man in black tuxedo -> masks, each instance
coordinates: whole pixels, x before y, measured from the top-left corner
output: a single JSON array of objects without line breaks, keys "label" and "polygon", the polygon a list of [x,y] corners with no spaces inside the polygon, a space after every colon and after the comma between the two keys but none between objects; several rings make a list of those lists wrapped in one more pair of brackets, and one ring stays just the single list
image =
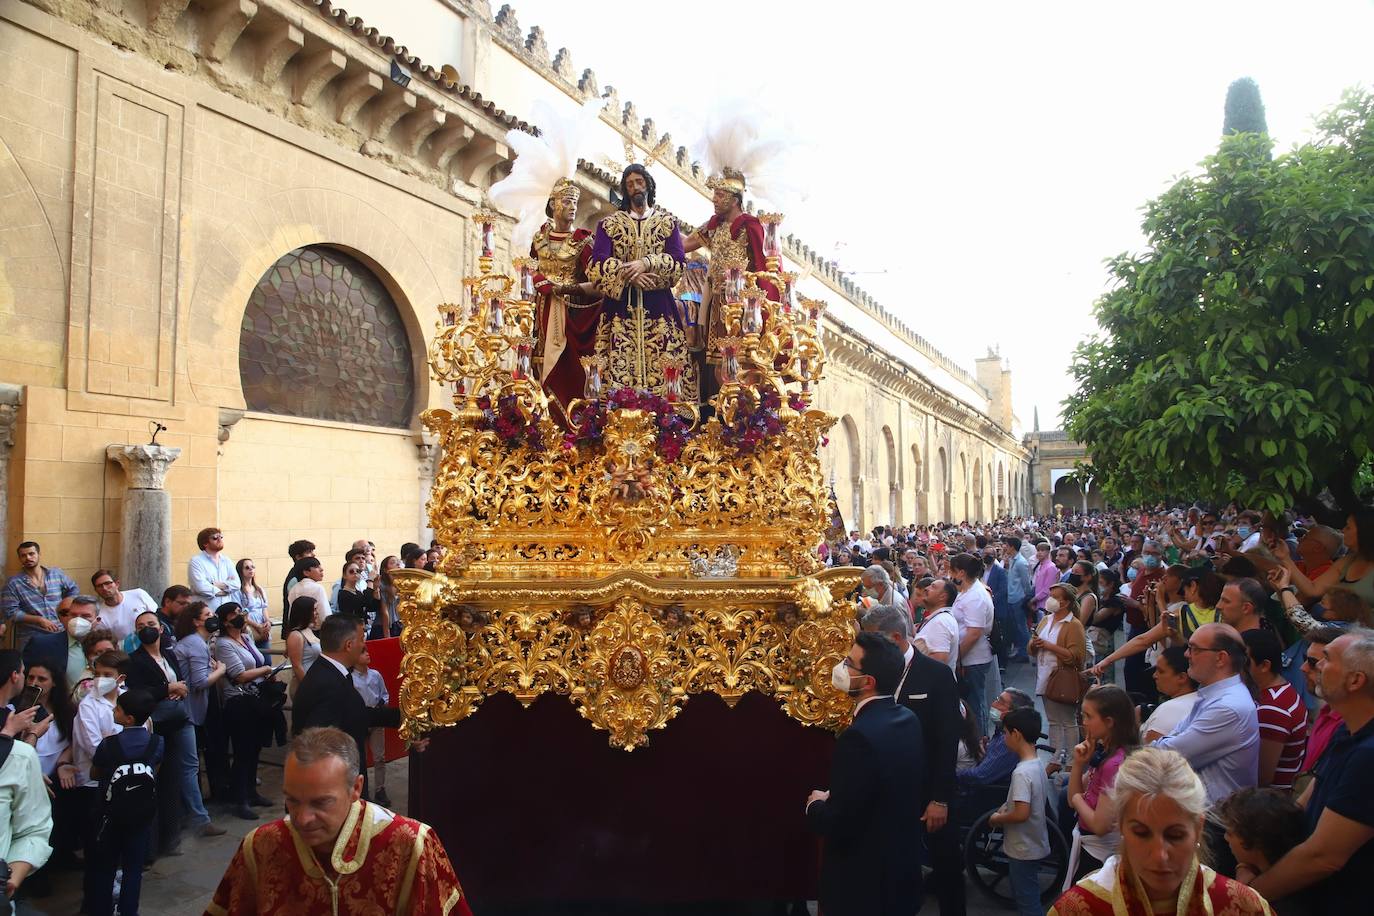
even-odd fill
[{"label": "man in black tuxedo", "polygon": [[925,754],[920,720],[909,710],[891,701],[904,669],[901,654],[890,640],[877,633],[859,632],[848,656],[832,669],[832,684],[857,699],[852,724],[839,736],[834,751],[829,791],[814,790],[807,800],[806,815],[810,828],[824,839],[819,903],[826,916],[914,916],[922,904],[922,879],[919,865],[921,798],[926,791]]},{"label": "man in black tuxedo", "polygon": [[[365,648],[364,623],[353,615],[335,614],[326,619],[320,630],[321,656],[308,670],[295,696],[292,714],[292,731],[294,736],[311,727],[335,727],[353,737],[358,746],[360,760],[365,762],[368,731],[373,727],[399,727],[399,709],[388,707],[368,707],[353,684],[351,672]],[[364,795],[368,791],[364,782]]]},{"label": "man in black tuxedo", "polygon": [[966,904],[964,877],[957,827],[949,811],[956,798],[956,766],[958,741],[963,726],[956,683],[949,667],[918,652],[910,642],[909,629],[910,618],[901,609],[889,606],[877,606],[864,615],[861,622],[862,629],[889,638],[904,657],[904,670],[893,700],[915,713],[921,722],[925,746],[925,770],[927,778],[920,799],[923,810],[921,829],[933,874],[936,895],[942,916],[964,916]]}]

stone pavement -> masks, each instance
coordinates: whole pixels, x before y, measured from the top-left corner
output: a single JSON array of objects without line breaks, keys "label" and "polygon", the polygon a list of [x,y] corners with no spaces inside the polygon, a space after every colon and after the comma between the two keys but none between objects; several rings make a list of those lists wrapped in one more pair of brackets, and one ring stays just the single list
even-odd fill
[{"label": "stone pavement", "polygon": [[[186,837],[182,843],[183,855],[160,859],[151,869],[145,871],[140,910],[143,916],[189,916],[203,912],[240,841],[247,832],[277,813],[271,809],[259,809],[264,819],[255,822],[243,821],[213,807],[211,813],[216,823],[228,829],[226,835],[212,838]],[[61,872],[54,876],[51,896],[19,902],[18,913],[22,916],[68,916],[77,912],[81,897],[79,872]],[[260,771],[262,794],[271,799],[281,799],[283,748],[264,749]],[[388,772],[388,790],[395,811],[406,814],[408,789],[408,762],[403,760],[391,763]],[[968,913],[974,916],[987,916],[1008,911],[969,885]],[[1015,665],[1008,672],[1008,684],[1033,692],[1034,672],[1029,665]],[[928,897],[922,914],[936,914],[938,909],[933,899]],[[456,865],[462,878],[462,865]]]}]

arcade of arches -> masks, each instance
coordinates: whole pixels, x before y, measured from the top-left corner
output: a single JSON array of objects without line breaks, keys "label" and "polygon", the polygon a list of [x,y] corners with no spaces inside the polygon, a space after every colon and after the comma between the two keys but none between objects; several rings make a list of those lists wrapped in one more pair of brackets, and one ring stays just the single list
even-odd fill
[{"label": "arcade of arches", "polygon": [[[378,75],[376,31],[349,26],[298,0],[164,4],[166,21],[141,0],[109,0],[87,5],[5,4],[0,21],[0,80],[0,341],[8,358],[0,365],[0,552],[11,562],[18,535],[40,541],[44,556],[80,581],[121,559],[120,510],[131,480],[106,449],[148,443],[154,422],[164,427],[156,443],[180,450],[159,482],[170,498],[168,576],[180,577],[202,527],[222,527],[231,556],[255,558],[262,581],[280,581],[287,569],[286,544],[308,536],[331,571],[356,537],[388,546],[425,538],[425,503],[432,476],[433,446],[420,432],[419,412],[445,402],[424,365],[440,302],[458,301],[479,245],[471,217],[508,153],[503,135],[517,121],[483,97],[529,106],[522,87],[555,79],[552,70],[527,67],[524,50],[472,4],[446,5],[473,17],[465,39],[487,43],[486,66],[512,68],[492,86],[446,88],[417,76],[407,90]],[[815,279],[832,303],[825,334],[831,357],[817,405],[840,418],[822,455],[848,526],[981,518],[1030,509],[1029,453],[1010,431],[1006,399],[914,337],[830,268],[817,266]],[[711,202],[679,164],[662,163],[661,191],[706,214]],[[609,175],[584,168],[582,221],[590,225],[609,208]],[[885,339],[921,356],[909,363],[883,353]],[[844,311],[873,329],[859,333],[833,316]],[[251,27],[221,11],[254,8]]]}]

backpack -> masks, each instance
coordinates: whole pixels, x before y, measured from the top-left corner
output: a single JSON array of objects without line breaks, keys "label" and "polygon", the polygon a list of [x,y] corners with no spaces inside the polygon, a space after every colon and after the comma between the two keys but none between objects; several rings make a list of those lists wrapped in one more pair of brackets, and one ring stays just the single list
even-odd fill
[{"label": "backpack", "polygon": [[[159,749],[162,739],[154,734],[149,742],[141,758],[132,761],[127,758],[111,772],[102,797],[103,806],[101,832],[105,833],[110,830],[135,831],[146,828],[157,812],[157,782],[155,766],[151,761]],[[105,740],[118,740],[120,736],[116,735]],[[118,747],[123,753],[123,744]]]}]

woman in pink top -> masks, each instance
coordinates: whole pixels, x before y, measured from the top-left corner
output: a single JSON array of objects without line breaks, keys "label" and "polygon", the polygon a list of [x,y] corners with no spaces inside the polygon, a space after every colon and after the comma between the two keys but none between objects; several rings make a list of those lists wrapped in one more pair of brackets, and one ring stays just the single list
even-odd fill
[{"label": "woman in pink top", "polygon": [[1105,860],[1116,853],[1120,844],[1118,814],[1110,796],[1117,772],[1129,750],[1137,746],[1139,741],[1134,704],[1126,691],[1114,685],[1100,685],[1089,689],[1082,703],[1082,726],[1087,739],[1075,746],[1068,787],[1069,803],[1077,817],[1064,891],[1073,886],[1076,881],[1097,870]]}]

